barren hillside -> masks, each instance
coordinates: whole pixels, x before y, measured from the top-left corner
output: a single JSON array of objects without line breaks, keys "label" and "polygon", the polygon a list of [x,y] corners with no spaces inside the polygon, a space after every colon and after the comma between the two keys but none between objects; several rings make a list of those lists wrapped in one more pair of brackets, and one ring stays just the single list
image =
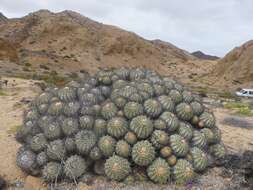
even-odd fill
[{"label": "barren hillside", "polygon": [[215,85],[219,85],[231,88],[232,86],[233,88],[240,87],[244,87],[253,88],[253,40],[251,40],[239,47],[234,48],[234,49],[227,54],[223,59],[219,60],[217,64],[214,68],[211,75],[215,77]]},{"label": "barren hillside", "polygon": [[[58,71],[56,73],[69,73],[84,70],[93,73],[98,69],[104,67],[111,67],[128,66],[132,67],[141,66],[154,69],[163,74],[175,76],[183,81],[188,81],[194,72],[194,77],[208,73],[213,64],[207,62],[204,69],[202,62],[187,52],[169,43],[159,40],[149,41],[131,32],[126,31],[116,27],[99,23],[72,11],[64,11],[56,14],[46,10],[41,10],[21,18],[11,19],[3,19],[6,21],[0,23],[0,37],[6,46],[0,46],[0,51],[1,59],[5,58],[13,60],[15,57],[14,64],[15,72],[31,73],[46,73],[50,70]],[[3,72],[4,68],[8,71],[9,66],[1,65]]]}]

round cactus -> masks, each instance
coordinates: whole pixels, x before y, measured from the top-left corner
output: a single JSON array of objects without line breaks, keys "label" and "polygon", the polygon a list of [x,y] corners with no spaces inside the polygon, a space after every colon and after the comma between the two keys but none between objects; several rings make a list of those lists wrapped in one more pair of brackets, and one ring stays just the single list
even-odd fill
[{"label": "round cactus", "polygon": [[124,115],[129,119],[131,119],[135,117],[143,114],[143,106],[140,104],[136,102],[128,102],[124,107]]},{"label": "round cactus", "polygon": [[95,134],[99,137],[105,135],[107,130],[106,125],[107,127],[107,124],[105,120],[101,119],[99,119],[99,118],[95,120],[93,129]]},{"label": "round cactus", "polygon": [[155,117],[159,116],[162,111],[162,107],[160,103],[157,100],[153,99],[149,99],[145,101],[144,104],[144,110],[147,115],[154,118]]},{"label": "round cactus", "polygon": [[161,149],[160,150],[160,154],[163,158],[167,158],[172,155],[172,151],[171,147],[167,146],[166,146]]},{"label": "round cactus", "polygon": [[50,123],[49,124],[44,126],[43,128],[43,132],[46,138],[50,140],[53,140],[58,138],[61,137],[62,134],[62,130],[58,122],[55,121]]},{"label": "round cactus", "polygon": [[204,134],[199,131],[195,130],[193,132],[193,136],[191,140],[193,146],[195,146],[201,149],[204,149],[205,148],[207,144],[207,140]]},{"label": "round cactus", "polygon": [[116,141],[113,137],[106,135],[108,136],[104,136],[100,138],[98,142],[98,146],[101,151],[105,157],[110,157],[114,153],[116,145]]},{"label": "round cactus", "polygon": [[176,184],[183,185],[188,183],[192,181],[193,180],[195,175],[194,170],[191,164],[187,161],[183,159],[179,159],[176,164],[173,168],[172,172],[173,176],[174,179]]},{"label": "round cactus", "polygon": [[185,138],[185,139],[189,141],[189,139],[190,141],[193,135],[193,130],[192,126],[188,123],[182,122],[180,122],[178,130],[178,134]]},{"label": "round cactus", "polygon": [[43,152],[45,151],[41,152],[37,155],[36,159],[36,163],[41,167],[47,164],[48,160],[48,158],[45,152]]},{"label": "round cactus", "polygon": [[126,120],[122,117],[115,117],[111,119],[110,119],[107,125],[107,130],[108,134],[116,138],[120,138],[120,137],[124,136],[128,129],[128,124]]},{"label": "round cactus", "polygon": [[186,103],[181,103],[176,106],[176,111],[177,115],[179,118],[180,119],[186,121],[188,121],[192,119],[193,115],[193,111],[190,105]]},{"label": "round cactus", "polygon": [[194,115],[197,115],[198,116],[202,114],[204,110],[204,106],[199,102],[198,101],[194,101],[189,104],[191,105]]},{"label": "round cactus", "polygon": [[189,146],[187,142],[182,136],[175,134],[170,136],[170,144],[173,151],[175,155],[179,156],[180,157],[184,156],[188,153],[189,149]]},{"label": "round cactus", "polygon": [[127,100],[125,98],[121,97],[117,97],[113,99],[113,101],[118,108],[120,109],[124,107],[127,102]]},{"label": "round cactus", "polygon": [[164,146],[168,145],[169,141],[169,135],[165,132],[161,130],[154,130],[151,136],[150,140],[153,146],[158,149],[162,148]]},{"label": "round cactus", "polygon": [[92,129],[94,124],[94,118],[92,116],[84,115],[85,116],[81,116],[79,119],[80,127],[83,129]]},{"label": "round cactus", "polygon": [[92,148],[89,154],[89,157],[93,160],[98,160],[102,158],[102,153],[100,149],[96,146]]},{"label": "round cactus", "polygon": [[184,102],[189,103],[191,103],[194,99],[194,97],[190,91],[184,90],[182,93],[182,95]]},{"label": "round cactus", "polygon": [[115,155],[106,160],[105,167],[105,173],[107,177],[113,180],[120,181],[124,179],[128,176],[131,171],[130,164],[127,159],[125,159],[121,157]]},{"label": "round cactus", "polygon": [[65,104],[63,109],[63,113],[67,116],[73,116],[77,114],[80,108],[80,106],[79,102],[70,102],[66,104]]},{"label": "round cactus", "polygon": [[37,97],[35,99],[35,103],[38,107],[39,106],[43,104],[48,104],[53,96],[54,95],[49,92],[44,92],[42,93]]},{"label": "round cactus", "polygon": [[172,99],[168,96],[163,95],[158,97],[158,101],[161,103],[163,110],[171,112],[173,112],[175,108],[175,104]]},{"label": "round cactus", "polygon": [[70,102],[75,100],[77,95],[76,92],[76,90],[74,88],[70,87],[65,87],[63,88],[58,90],[58,95],[59,99],[65,102]]},{"label": "round cactus", "polygon": [[154,160],[155,156],[155,150],[151,143],[150,143],[147,141],[139,141],[133,146],[132,151],[132,158],[135,163],[140,166],[146,166],[148,165]]},{"label": "round cactus", "polygon": [[48,157],[53,160],[59,161],[64,160],[64,159],[66,155],[66,150],[64,144],[62,140],[55,140],[51,142],[50,142],[48,146],[47,147],[46,152]]},{"label": "round cactus", "polygon": [[181,93],[177,90],[176,89],[172,89],[169,93],[169,95],[171,98],[175,103],[176,104],[180,103],[181,101],[182,103],[183,98]]},{"label": "round cactus", "polygon": [[147,173],[150,179],[156,183],[162,184],[166,184],[169,181],[170,177],[170,167],[168,163],[163,159],[161,158],[157,158],[157,159],[153,161],[153,162],[147,169]]},{"label": "round cactus", "polygon": [[177,157],[174,155],[172,155],[168,157],[167,160],[167,161],[170,166],[174,166],[177,162]]},{"label": "round cactus", "polygon": [[200,120],[199,125],[205,127],[209,128],[213,128],[215,125],[215,119],[213,115],[214,114],[212,114],[208,112],[204,112],[200,115],[199,119],[200,117]]},{"label": "round cactus", "polygon": [[41,134],[38,134],[32,137],[31,141],[30,142],[30,147],[32,151],[37,152],[41,152],[47,145],[47,141],[43,133],[39,133]]},{"label": "round cactus", "polygon": [[200,130],[205,136],[207,143],[210,144],[215,143],[215,136],[212,130],[208,128],[204,128]]},{"label": "round cactus", "polygon": [[102,106],[101,113],[102,117],[105,119],[110,119],[117,115],[118,110],[115,104],[111,102],[109,102],[107,103],[106,104]]},{"label": "round cactus", "polygon": [[61,125],[63,133],[67,136],[70,136],[76,133],[77,131],[78,133],[79,124],[77,119],[73,118],[69,117],[71,118],[65,118],[62,123],[62,127]]},{"label": "round cactus", "polygon": [[74,156],[69,157],[66,161],[64,165],[64,173],[68,178],[72,179],[76,179],[82,175],[86,170],[87,169],[87,165],[84,159],[81,157],[77,155],[72,155]]},{"label": "round cactus", "polygon": [[146,138],[152,133],[153,129],[153,124],[151,120],[147,117],[143,115],[142,116],[138,116],[132,119],[131,123],[130,124],[130,129],[135,133],[138,138],[142,139]]},{"label": "round cactus", "polygon": [[97,137],[93,131],[87,130],[83,130],[79,132],[75,135],[75,141],[77,149],[80,154],[85,155],[89,154],[90,150],[94,147],[97,141]]},{"label": "round cactus", "polygon": [[126,142],[132,145],[136,143],[137,142],[137,138],[135,134],[136,133],[134,133],[130,131],[129,131],[125,134],[124,138]]},{"label": "round cactus", "polygon": [[61,164],[56,162],[50,162],[43,168],[42,172],[42,176],[44,180],[48,182],[53,182],[58,180],[56,179],[60,179],[63,173],[63,170]]},{"label": "round cactus", "polygon": [[131,152],[131,148],[129,144],[125,141],[123,140],[119,140],[116,145],[115,151],[118,156],[119,154],[119,156],[127,158],[130,154]]},{"label": "round cactus", "polygon": [[156,119],[158,120],[154,120],[154,128],[160,130],[165,130],[167,128],[166,123],[166,122],[161,119]]},{"label": "round cactus", "polygon": [[179,121],[177,117],[175,116],[176,115],[170,112],[163,112],[160,117],[160,119],[164,120],[166,124],[166,129],[170,132],[177,130],[177,129],[179,126]]},{"label": "round cactus", "polygon": [[55,116],[57,116],[63,113],[64,104],[62,102],[58,101],[59,102],[54,102],[50,105],[49,105],[48,109],[47,113],[48,111],[48,114]]},{"label": "round cactus", "polygon": [[208,159],[206,153],[200,149],[196,147],[193,147],[190,151],[190,153],[192,157],[192,161],[194,170],[197,171],[203,171],[207,168],[208,164]]},{"label": "round cactus", "polygon": [[214,159],[221,159],[225,158],[226,154],[226,149],[224,145],[220,144],[215,144],[209,147],[210,154],[211,153],[213,155]]}]

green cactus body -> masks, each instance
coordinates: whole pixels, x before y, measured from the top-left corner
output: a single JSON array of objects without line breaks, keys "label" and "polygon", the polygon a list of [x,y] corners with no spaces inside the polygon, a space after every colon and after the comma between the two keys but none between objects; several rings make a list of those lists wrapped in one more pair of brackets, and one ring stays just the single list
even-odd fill
[{"label": "green cactus body", "polygon": [[102,157],[102,153],[100,149],[96,146],[92,148],[89,154],[89,157],[93,160],[95,161],[101,159]]},{"label": "green cactus body", "polygon": [[191,103],[194,99],[194,97],[190,91],[184,90],[182,93],[183,101],[187,103]]},{"label": "green cactus body", "polygon": [[65,140],[64,144],[67,152],[71,153],[75,152],[76,148],[75,139],[71,137],[67,137]]},{"label": "green cactus body", "polygon": [[211,128],[215,127],[215,122],[216,122],[213,114],[212,114],[208,112],[203,112],[200,116],[199,118],[201,123],[203,123],[203,126],[209,128]]},{"label": "green cactus body", "polygon": [[177,130],[179,126],[179,121],[177,117],[175,116],[176,115],[170,112],[163,112],[160,116],[160,120],[161,118],[164,122],[165,121],[167,127],[166,129],[170,132]]},{"label": "green cactus body", "polygon": [[62,135],[62,131],[60,126],[58,122],[54,121],[55,122],[50,122],[49,124],[44,126],[43,128],[43,132],[46,138],[50,140],[53,140],[58,138]]},{"label": "green cactus body", "polygon": [[171,112],[173,112],[175,108],[175,104],[172,99],[168,96],[163,95],[158,97],[158,101],[161,103],[163,110]]},{"label": "green cactus body", "polygon": [[155,156],[155,150],[151,143],[145,140],[146,141],[140,141],[135,144],[132,149],[132,158],[135,163],[140,166],[146,166],[148,165],[154,160]]},{"label": "green cactus body", "polygon": [[130,95],[129,100],[130,101],[141,103],[143,101],[143,97],[139,94],[137,93],[133,93],[135,94]]},{"label": "green cactus body", "polygon": [[167,145],[168,145],[169,141],[169,137],[167,133],[161,130],[154,130],[151,136],[151,139],[150,140],[153,146],[157,149],[159,149]]},{"label": "green cactus body", "polygon": [[87,130],[80,130],[75,136],[75,141],[78,152],[83,155],[88,155],[90,151],[95,145],[97,141],[97,137],[93,131]]},{"label": "green cactus body", "polygon": [[189,150],[189,146],[186,140],[186,138],[185,140],[182,136],[175,134],[170,136],[170,145],[175,155],[181,157],[186,156],[186,154],[187,154]]},{"label": "green cactus body", "polygon": [[37,110],[38,109],[33,108],[25,112],[24,117],[24,122],[38,120],[39,116],[39,114]]},{"label": "green cactus body", "polygon": [[48,110],[48,114],[55,116],[57,116],[63,113],[64,104],[61,102],[54,102],[49,106]]},{"label": "green cactus body", "polygon": [[120,157],[128,158],[126,157],[130,156],[131,151],[131,147],[130,146],[127,142],[123,140],[119,140],[116,145],[116,149],[115,150],[117,155],[122,156]]},{"label": "green cactus body", "polygon": [[136,69],[134,69],[130,71],[130,75],[128,76],[130,76],[130,80],[132,81],[141,79],[145,77],[145,72],[142,70],[138,68]]},{"label": "green cactus body", "polygon": [[44,104],[48,104],[53,96],[51,93],[47,92],[43,92],[43,93],[39,95],[39,96],[35,98],[35,104],[38,106]]},{"label": "green cactus body", "polygon": [[190,182],[194,179],[195,175],[194,170],[191,164],[187,161],[183,159],[179,159],[176,164],[173,168],[172,172],[173,176],[174,179],[176,184],[180,185],[184,185]]},{"label": "green cactus body", "polygon": [[130,129],[136,134],[137,138],[141,139],[145,139],[146,138],[152,133],[153,129],[153,124],[151,120],[147,117],[143,115],[142,116],[138,116],[132,119],[132,121],[130,123]]},{"label": "green cactus body", "polygon": [[153,86],[146,82],[142,82],[144,83],[137,83],[137,89],[141,91],[147,92],[150,96],[153,96],[154,95],[154,91]]},{"label": "green cactus body", "polygon": [[194,170],[197,171],[203,171],[207,168],[208,164],[208,160],[207,155],[205,152],[200,149],[196,147],[192,147],[194,148],[191,148],[190,153],[192,157],[192,161]]},{"label": "green cactus body", "polygon": [[207,143],[210,144],[215,143],[215,138],[214,134],[212,130],[208,128],[204,128],[200,130],[205,136],[206,138]]},{"label": "green cactus body", "polygon": [[40,152],[45,149],[45,148],[47,145],[47,141],[43,133],[39,133],[41,134],[38,134],[32,137],[31,141],[30,142],[30,147],[32,151],[36,152]]},{"label": "green cactus body", "polygon": [[120,78],[125,80],[129,78],[130,72],[128,69],[124,68],[120,68],[116,70],[115,71],[115,72]]},{"label": "green cactus body", "polygon": [[170,146],[165,146],[161,149],[160,150],[160,154],[163,158],[167,158],[172,155],[172,150]]},{"label": "green cactus body", "polygon": [[128,99],[131,95],[138,92],[136,88],[132,86],[126,85],[128,86],[123,87],[120,91],[120,94],[124,97]]},{"label": "green cactus body", "polygon": [[129,163],[127,159],[115,155],[106,160],[105,167],[105,173],[107,177],[113,180],[120,181],[124,179],[128,176],[131,171],[130,163]]},{"label": "green cactus body", "polygon": [[152,87],[154,88],[154,92],[156,96],[160,96],[164,94],[165,94],[166,91],[164,86],[157,84],[156,84]]},{"label": "green cactus body", "polygon": [[136,134],[130,131],[129,131],[125,134],[124,138],[126,142],[132,145],[136,143],[137,141],[137,136],[135,135]]},{"label": "green cactus body", "polygon": [[165,184],[169,181],[170,177],[170,167],[168,163],[163,159],[161,158],[157,158],[157,159],[153,161],[151,165],[147,168],[147,173],[150,179],[154,182],[160,184]]},{"label": "green cactus body", "polygon": [[115,104],[111,102],[108,102],[104,104],[101,109],[101,114],[103,118],[107,120],[107,119],[111,119],[111,118],[115,117],[118,111],[118,110]]},{"label": "green cactus body", "polygon": [[128,130],[128,122],[122,117],[115,117],[110,120],[109,121],[107,124],[107,130],[108,134],[116,138],[119,138],[125,135]]},{"label": "green cactus body", "polygon": [[179,119],[186,121],[187,121],[191,120],[193,116],[193,112],[192,108],[189,104],[185,103],[181,103],[177,105],[176,108],[176,113]]},{"label": "green cactus body", "polygon": [[117,98],[113,99],[113,101],[118,108],[120,109],[124,107],[127,102],[127,100],[125,98],[121,97],[115,97]]},{"label": "green cactus body", "polygon": [[193,132],[193,136],[191,142],[193,147],[194,146],[195,146],[201,149],[204,149],[205,148],[207,144],[207,140],[204,134],[197,130],[194,130]]},{"label": "green cactus body", "polygon": [[95,134],[99,137],[105,135],[107,130],[107,126],[106,128],[107,124],[106,121],[103,119],[99,119],[99,118],[95,120],[93,130]]},{"label": "green cactus body", "polygon": [[112,156],[115,150],[116,145],[116,141],[113,137],[106,135],[108,136],[104,136],[100,138],[98,142],[98,146],[101,151],[105,157],[109,157]]},{"label": "green cactus body", "polygon": [[214,143],[219,143],[221,140],[221,132],[219,128],[218,127],[214,127],[212,130],[212,131],[214,135]]},{"label": "green cactus body", "polygon": [[48,110],[48,106],[49,108],[48,104],[42,104],[38,106],[37,105],[38,112],[43,115],[44,114],[46,114]]},{"label": "green cactus body", "polygon": [[80,108],[80,106],[79,102],[68,102],[68,103],[64,105],[63,112],[66,116],[73,116],[77,114]]},{"label": "green cactus body", "polygon": [[62,123],[62,127],[61,125],[63,133],[67,136],[70,136],[76,133],[77,131],[78,133],[79,124],[77,119],[71,117],[69,118],[65,118],[63,122]]},{"label": "green cactus body", "polygon": [[154,99],[149,99],[145,101],[144,104],[144,110],[147,115],[154,118],[155,117],[159,116],[162,111],[162,105],[159,103],[160,102]]},{"label": "green cactus body", "polygon": [[48,157],[44,151],[40,152],[38,155],[37,153],[36,162],[39,166],[40,167],[41,167],[46,165],[48,161]]},{"label": "green cactus body", "polygon": [[204,111],[204,107],[201,103],[197,101],[194,101],[189,104],[191,105],[194,115],[200,116]]},{"label": "green cactus body", "polygon": [[213,144],[215,145],[211,145],[209,148],[210,153],[212,154],[215,159],[224,159],[226,155],[226,151],[227,153],[225,146],[222,144]]},{"label": "green cactus body", "polygon": [[92,129],[94,125],[94,117],[86,115],[85,115],[83,116],[82,116],[79,118],[80,128],[85,129]]},{"label": "green cactus body", "polygon": [[123,87],[128,85],[128,82],[124,80],[120,79],[114,82],[113,83],[112,87],[114,88],[112,89],[118,89],[123,88]]},{"label": "green cactus body", "polygon": [[70,102],[75,100],[77,96],[75,89],[71,87],[65,87],[63,88],[58,90],[58,95],[59,99],[65,102]]},{"label": "green cactus body", "polygon": [[124,115],[129,119],[131,119],[135,117],[143,114],[143,106],[140,104],[136,102],[128,102],[124,107]]},{"label": "green cactus body", "polygon": [[53,140],[55,141],[51,141],[47,147],[46,152],[48,157],[53,160],[59,161],[64,160],[64,159],[66,156],[66,150],[64,144],[62,140]]},{"label": "green cactus body", "polygon": [[87,167],[87,165],[84,159],[81,157],[77,155],[72,155],[74,156],[69,157],[66,161],[64,165],[64,174],[70,179],[76,180],[79,177],[86,171]]},{"label": "green cactus body", "polygon": [[60,179],[63,173],[63,169],[60,163],[54,162],[50,162],[43,168],[42,172],[42,176],[43,178],[46,182],[53,182],[57,180],[58,179]]},{"label": "green cactus body", "polygon": [[183,101],[183,99],[182,95],[178,90],[174,89],[172,89],[169,93],[169,95],[173,101],[173,103],[174,101],[176,105],[177,104]]},{"label": "green cactus body", "polygon": [[186,140],[190,141],[193,135],[193,130],[192,126],[188,123],[182,122],[180,122],[178,130],[178,134],[185,138]]},{"label": "green cactus body", "polygon": [[174,155],[170,155],[172,156],[169,156],[166,160],[170,166],[174,166],[177,162],[177,157]]},{"label": "green cactus body", "polygon": [[154,120],[154,128],[160,130],[165,130],[167,128],[166,123],[166,122],[161,119],[156,119],[158,120]]}]

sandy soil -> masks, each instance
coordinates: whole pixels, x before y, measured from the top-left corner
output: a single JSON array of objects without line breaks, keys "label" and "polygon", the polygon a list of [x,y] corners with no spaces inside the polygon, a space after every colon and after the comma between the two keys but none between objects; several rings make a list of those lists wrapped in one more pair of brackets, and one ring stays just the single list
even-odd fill
[{"label": "sandy soil", "polygon": [[[1,120],[0,129],[0,153],[0,174],[9,184],[13,184],[17,181],[25,182],[27,176],[16,166],[15,161],[16,153],[19,146],[14,137],[17,126],[21,125],[22,121],[22,113],[26,106],[22,100],[31,100],[39,92],[39,88],[35,84],[37,81],[18,79],[14,78],[8,78],[9,82],[9,87],[3,89],[2,91],[5,95],[0,96],[0,122]],[[214,113],[217,119],[217,123],[222,132],[223,141],[230,151],[233,152],[240,153],[246,150],[253,150],[253,118],[242,118],[231,114],[231,111],[220,108],[214,108]],[[228,183],[229,185],[231,179],[225,179],[220,176],[221,171],[219,168],[215,168],[202,175],[198,184],[201,186],[196,186],[196,189],[222,189],[220,188],[215,188],[214,184],[223,184],[224,187]],[[100,181],[97,179],[91,189],[115,189],[115,184],[106,182],[105,180]],[[174,189],[174,188],[171,186],[161,187],[150,184],[143,184],[134,189]],[[116,185],[118,189],[129,189],[125,187],[121,187]],[[18,189],[13,187],[9,187],[8,190]],[[181,189],[176,187],[175,189]]]}]

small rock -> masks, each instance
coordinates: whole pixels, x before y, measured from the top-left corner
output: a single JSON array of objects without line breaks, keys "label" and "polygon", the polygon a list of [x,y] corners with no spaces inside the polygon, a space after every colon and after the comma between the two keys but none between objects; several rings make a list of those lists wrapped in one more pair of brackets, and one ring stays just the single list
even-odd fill
[{"label": "small rock", "polygon": [[78,190],[92,190],[91,187],[90,187],[84,183],[79,183],[78,186]]},{"label": "small rock", "polygon": [[26,180],[25,178],[24,190],[45,190],[47,189],[43,187],[42,181],[38,178],[31,176],[27,176]]}]

